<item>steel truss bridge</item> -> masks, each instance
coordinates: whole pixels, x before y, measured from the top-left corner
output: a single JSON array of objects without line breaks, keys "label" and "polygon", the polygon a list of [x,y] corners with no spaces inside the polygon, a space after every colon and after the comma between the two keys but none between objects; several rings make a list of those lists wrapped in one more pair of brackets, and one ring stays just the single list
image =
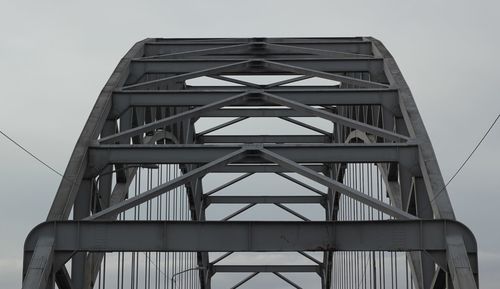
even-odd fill
[{"label": "steel truss bridge", "polygon": [[[23,288],[87,289],[92,288],[234,288],[262,284],[266,280],[282,282],[266,287],[283,288],[478,288],[477,244],[471,232],[456,220],[431,144],[411,93],[394,59],[380,41],[369,37],[349,38],[224,38],[202,39],[147,39],[135,44],[120,62],[101,92],[77,142],[45,222],[34,228],[26,239],[24,247]],[[260,207],[274,209],[287,216],[252,212]],[[292,185],[294,190],[280,189]]]}]

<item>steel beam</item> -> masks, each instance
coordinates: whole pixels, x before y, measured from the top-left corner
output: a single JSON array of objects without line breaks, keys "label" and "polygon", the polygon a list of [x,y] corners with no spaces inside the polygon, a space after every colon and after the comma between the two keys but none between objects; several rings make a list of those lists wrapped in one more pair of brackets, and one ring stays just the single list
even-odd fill
[{"label": "steel beam", "polygon": [[228,82],[239,85],[241,85],[245,86],[249,88],[261,88],[262,86],[251,82],[245,81],[235,78],[219,75],[210,75],[209,77],[211,78],[220,80]]},{"label": "steel beam", "polygon": [[254,273],[253,273],[248,276],[233,286],[232,285],[231,289],[235,289],[246,283],[246,282],[250,280],[254,277],[260,273],[261,272],[256,272]]},{"label": "steel beam", "polygon": [[222,219],[220,220],[223,221],[228,221],[233,218],[237,216],[251,208],[257,204],[254,203],[250,203],[252,204],[249,204],[225,217]]},{"label": "steel beam", "polygon": [[139,59],[156,59],[160,58],[165,59],[165,58],[172,59],[176,59],[188,57],[193,56],[199,56],[207,54],[219,53],[224,52],[222,53],[233,52],[231,53],[238,52],[246,52],[253,43],[242,43],[244,44],[226,45],[217,47],[213,47],[204,49],[197,49],[181,52],[176,52],[157,54],[149,56],[140,57]]},{"label": "steel beam", "polygon": [[270,49],[275,49],[284,54],[291,53],[296,53],[301,54],[301,53],[327,57],[340,58],[373,58],[373,56],[367,54],[353,53],[337,51],[329,49],[307,48],[293,45],[289,43],[285,44],[268,43],[264,42],[266,48]]},{"label": "steel beam", "polygon": [[200,136],[201,136],[205,135],[209,133],[212,133],[216,131],[232,125],[242,121],[246,119],[248,119],[248,117],[239,117],[221,124],[215,126],[200,132],[195,135]]},{"label": "steel beam", "polygon": [[269,84],[263,85],[262,84],[262,89],[267,89],[279,87],[285,85],[285,84],[289,84],[304,80],[312,78],[312,76],[306,75],[302,76],[300,76],[286,79],[278,81]]},{"label": "steel beam", "polygon": [[273,204],[280,208],[294,216],[304,221],[311,221],[310,219],[297,212],[282,204],[278,203],[275,203]]},{"label": "steel beam", "polygon": [[272,273],[277,272],[300,273],[308,272],[315,273],[319,273],[319,266],[315,265],[213,265],[212,269],[214,273],[233,273],[256,272],[261,272],[259,273],[270,272]]},{"label": "steel beam", "polygon": [[275,109],[271,108],[226,108],[228,109],[217,110],[204,113],[202,117],[264,117],[268,118],[275,117],[311,117],[310,113],[303,112],[290,109],[283,109],[279,108]]},{"label": "steel beam", "polygon": [[221,185],[209,191],[204,193],[205,196],[209,196],[218,192],[221,190],[222,190],[254,174],[252,173],[246,173]]},{"label": "steel beam", "polygon": [[104,137],[100,139],[100,143],[112,143],[123,140],[144,133],[152,131],[156,129],[163,129],[168,126],[183,120],[194,118],[201,116],[204,112],[218,109],[223,107],[227,105],[238,103],[243,101],[248,94],[247,91],[210,104],[190,110],[185,111],[163,119],[126,130],[120,132],[109,136]]},{"label": "steel beam", "polygon": [[283,173],[278,173],[280,172],[276,173],[276,174],[304,188],[321,196],[326,196],[326,193],[325,193],[318,189],[308,184],[293,177]]},{"label": "steel beam", "polygon": [[266,149],[261,149],[262,155],[265,158],[282,166],[287,167],[308,178],[332,189],[352,199],[360,202],[366,205],[376,209],[396,218],[403,219],[415,219],[416,217],[397,208],[390,205],[352,188],[345,185],[344,184],[308,169],[287,158]]},{"label": "steel beam", "polygon": [[454,234],[450,232],[447,232],[446,241],[447,248],[446,252],[446,256],[453,285],[454,288],[478,288],[478,281],[475,277],[476,273],[473,269],[473,264],[477,266],[477,260],[470,260],[463,236]]},{"label": "steel beam", "polygon": [[133,207],[141,204],[151,199],[187,183],[204,175],[209,172],[212,168],[223,166],[242,157],[246,149],[240,149],[229,153],[207,164],[192,170],[187,173],[156,187],[149,190],[141,194],[123,201],[117,204],[111,206],[85,219],[93,220],[113,217],[122,212]]},{"label": "steel beam", "polygon": [[139,59],[155,59],[159,58],[164,59],[174,59],[194,57],[213,58],[221,57],[224,58],[235,58],[244,56],[249,54],[256,55],[263,55],[277,57],[289,56],[309,58],[313,55],[334,58],[373,58],[373,56],[365,54],[344,52],[328,49],[309,48],[297,46],[292,43],[286,43],[278,44],[258,40],[242,44],[226,45],[210,48],[171,53],[159,54],[142,57]]},{"label": "steel beam", "polygon": [[[333,163],[337,162],[360,163],[376,163],[399,162],[411,166],[418,164],[418,153],[417,146],[412,144],[384,143],[386,144],[273,144],[263,145],[264,148],[296,162],[303,163]],[[244,147],[246,145],[198,145],[106,145],[90,146],[89,151],[89,166],[98,171],[108,164],[189,163],[207,163]],[[247,158],[237,163],[267,163],[261,157],[257,156]]]},{"label": "steel beam", "polygon": [[297,196],[293,195],[285,196],[274,196],[270,195],[252,196],[251,195],[245,196],[237,195],[239,196],[209,196],[205,197],[205,202],[207,206],[211,204],[232,204],[251,203],[266,204],[281,203],[304,204],[308,203],[313,204],[322,204],[325,202],[326,198],[322,196]]},{"label": "steel beam", "polygon": [[[274,164],[234,164],[232,165],[228,165],[224,167],[218,167],[213,169],[210,173],[289,173],[294,171]],[[324,171],[325,166],[321,164],[304,165],[304,166],[316,172],[320,172]]]},{"label": "steel beam", "polygon": [[273,272],[274,276],[275,275],[293,287],[297,289],[301,289],[303,288],[299,286],[295,283],[289,279],[287,278],[283,275],[277,272]]},{"label": "steel beam", "polygon": [[263,93],[267,101],[275,103],[281,105],[286,106],[292,109],[300,111],[307,112],[314,116],[329,120],[335,123],[343,125],[351,128],[356,129],[395,141],[402,141],[410,139],[406,136],[399,134],[380,128],[345,117],[335,114],[317,109],[306,105],[283,98],[273,94],[267,93]]},{"label": "steel beam", "polygon": [[[162,76],[152,80],[140,81],[141,78],[149,79],[148,75],[154,74],[156,72],[145,71],[141,71],[141,69],[147,68],[142,65],[136,64],[141,68],[131,67],[131,74],[128,80],[134,83],[123,86],[122,89],[137,89],[158,88],[162,86],[172,86],[176,84],[181,83],[189,79],[205,76],[215,75],[223,73],[228,73],[241,70],[246,68],[250,62],[249,60],[228,60],[224,63],[221,62],[217,63],[208,61],[210,66],[199,65],[198,61],[203,61],[199,60],[195,60],[190,63],[186,62],[183,60],[170,60],[171,61],[182,63],[186,66],[178,72],[173,73],[172,71],[163,73],[157,72],[161,75],[169,75],[165,77]],[[137,60],[135,62],[140,64],[168,62],[169,60]]]},{"label": "steel beam", "polygon": [[55,238],[53,249],[56,254],[67,252],[158,251],[195,252],[199,251],[222,252],[232,251],[236,252],[311,251],[373,251],[428,251],[445,252],[449,246],[444,232],[463,238],[465,250],[472,255],[477,254],[477,244],[471,232],[459,222],[447,220],[416,220],[392,221],[361,221],[339,222],[320,221],[302,222],[254,221],[223,222],[213,221],[198,222],[194,221],[75,221],[59,221],[42,223],[31,232],[26,240],[24,249],[26,253],[33,252],[40,236],[50,236]]},{"label": "steel beam", "polygon": [[[204,43],[194,41],[190,42],[181,42],[177,41],[172,43],[160,42],[147,42],[144,49],[146,56],[156,55],[168,53],[176,53],[186,51],[206,49],[216,48],[218,47],[230,45],[237,45],[243,43],[238,41],[221,43],[214,42]],[[349,53],[366,54],[371,54],[371,42],[360,40],[353,42],[313,42],[304,40],[302,41],[297,41],[291,42],[294,46],[313,49],[331,50]],[[280,40],[275,42],[271,41],[271,43],[287,43]]]},{"label": "steel beam", "polygon": [[[342,89],[302,87],[280,87],[272,89],[251,90],[253,94],[270,93],[281,97],[287,99],[309,105],[382,105],[386,108],[392,111],[398,111],[399,109],[397,102],[397,92],[393,89],[364,89],[360,90],[350,89]],[[113,106],[112,115],[117,116],[130,107],[157,106],[200,106],[210,104],[247,91],[238,87],[230,87],[214,89],[213,87],[194,90],[118,90],[113,93]],[[238,106],[264,106],[275,105],[257,98],[249,100],[245,103],[238,104]]]},{"label": "steel beam", "polygon": [[[209,104],[223,100],[234,95],[242,93],[246,91],[241,89],[222,89],[216,90],[212,89],[210,90],[122,90],[113,92],[113,106],[112,113],[115,117],[120,115],[127,109],[131,107],[156,106],[200,106]],[[281,89],[262,89],[263,92],[275,94],[286,99],[308,105],[382,105],[390,110],[399,110],[397,103],[397,91],[393,89],[364,89],[360,90],[350,89],[327,89],[283,88]],[[258,106],[269,106],[269,103],[261,100],[255,100],[241,105]]]},{"label": "steel beam", "polygon": [[74,201],[79,188],[80,182],[84,175],[87,163],[87,149],[90,142],[89,140],[96,139],[102,130],[112,105],[112,91],[125,83],[127,68],[132,58],[141,53],[147,39],[135,44],[132,48],[124,57],[117,66],[106,85],[101,92],[88,119],[78,140],[70,159],[62,180],[50,209],[47,220],[63,220],[68,218]]},{"label": "steel beam", "polygon": [[[384,58],[384,70],[392,86],[399,87],[400,104],[405,126],[411,136],[419,140],[420,160],[420,164],[429,199],[432,207],[434,216],[438,218],[456,219],[454,213],[434,151],[431,143],[411,92],[395,60],[386,48],[377,39],[371,38],[366,38],[373,43],[374,54]],[[448,262],[449,270],[453,280],[453,285],[456,289],[461,288],[477,288],[477,278],[473,273],[475,271],[468,262]],[[449,246],[454,249],[453,255],[456,256],[456,260],[463,260],[468,257],[462,248],[463,244],[460,238],[453,238],[453,244]]]},{"label": "steel beam", "polygon": [[53,267],[55,240],[52,236],[47,236],[39,235],[33,244],[31,260],[24,260],[23,280],[22,287],[24,289],[35,289],[33,288],[49,289],[54,286],[54,281],[51,275],[55,273]]},{"label": "steel beam", "polygon": [[[272,59],[264,59],[266,66],[270,71],[274,69],[296,74],[300,75],[302,74],[340,82],[339,83],[357,86],[364,88],[388,88],[389,86],[384,83],[386,79],[382,77],[383,73],[381,73],[377,70],[367,69],[369,70],[359,70],[356,72],[369,72],[373,81],[364,80],[340,74],[333,73],[326,68],[320,67],[309,67],[301,63],[296,64],[292,63],[284,63],[283,59],[274,60]],[[351,72],[345,70],[341,72]]]},{"label": "steel beam", "polygon": [[[213,73],[218,73],[219,69],[213,71],[212,69],[224,67],[224,72],[228,74],[244,74],[253,73],[276,74],[285,74],[283,69],[274,67],[270,69],[259,69],[262,59],[251,60],[243,69],[239,66],[235,67],[231,65],[246,62],[248,58],[243,57],[239,59],[177,59],[173,60],[153,59],[133,59],[130,65],[131,74],[136,75],[141,75],[145,73],[154,74],[182,74],[191,73],[195,71],[201,71],[210,70],[209,73],[197,74],[192,77],[197,77]],[[376,80],[378,76],[383,75],[383,60],[380,58],[369,58],[365,59],[355,58],[350,59],[322,58],[303,59],[285,58],[265,58],[266,61],[280,62],[280,64],[297,67],[309,70],[322,71],[332,73],[357,72],[369,72],[375,76]],[[382,82],[384,78],[378,77]],[[231,68],[226,71],[225,68]]]},{"label": "steel beam", "polygon": [[196,138],[198,143],[203,143],[207,144],[214,143],[291,143],[331,143],[331,137],[323,135],[201,135]]},{"label": "steel beam", "polygon": [[329,132],[324,130],[300,121],[293,119],[289,117],[280,117],[280,119],[281,119],[294,124],[301,127],[308,129],[315,132],[329,137],[330,139],[329,143],[330,142],[332,142],[333,134]]}]

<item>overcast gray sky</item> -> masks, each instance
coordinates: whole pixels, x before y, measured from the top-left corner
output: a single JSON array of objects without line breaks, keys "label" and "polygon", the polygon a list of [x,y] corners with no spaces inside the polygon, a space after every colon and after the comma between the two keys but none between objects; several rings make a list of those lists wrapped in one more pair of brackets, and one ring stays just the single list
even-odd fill
[{"label": "overcast gray sky", "polygon": [[[497,88],[500,79],[499,2],[494,1],[237,1],[13,1],[0,0],[0,128],[59,170],[63,171],[76,141],[99,92],[121,57],[137,41],[147,37],[227,37],[280,36],[373,36],[381,40],[393,54],[412,90],[434,146],[445,180],[449,178],[471,150],[500,111],[500,98]],[[0,136],[0,288],[19,288],[21,283],[22,242],[30,229],[45,218],[60,179]],[[481,288],[495,288],[500,260],[500,228],[497,211],[500,198],[500,125],[498,125],[448,189],[458,218],[473,230],[479,242]]]}]

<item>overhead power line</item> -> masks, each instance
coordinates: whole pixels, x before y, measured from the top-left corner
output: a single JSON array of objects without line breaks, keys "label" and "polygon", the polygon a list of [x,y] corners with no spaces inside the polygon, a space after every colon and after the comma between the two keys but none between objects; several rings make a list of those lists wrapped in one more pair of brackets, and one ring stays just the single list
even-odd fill
[{"label": "overhead power line", "polygon": [[[493,128],[497,122],[500,117],[499,113],[488,129],[477,144],[472,151],[460,166],[457,170],[443,187],[438,192],[431,201],[431,202],[435,200],[447,187],[460,172],[480,146]],[[32,157],[39,162],[52,171],[63,178],[65,178],[64,175],[42,160],[32,153],[27,149],[1,130],[0,129],[0,133],[10,141]]]},{"label": "overhead power line", "polygon": [[431,202],[436,199],[453,180],[459,173],[477,150],[480,146],[484,140],[493,128],[500,117],[499,113],[493,122],[485,133],[472,151],[449,180],[448,181],[434,197],[431,201]]},{"label": "overhead power line", "polygon": [[[0,134],[1,134],[10,141],[25,152],[26,153],[49,169],[53,172],[60,176],[64,179],[66,179],[63,174],[62,174],[51,166],[42,160],[31,152],[26,148],[12,138],[1,130],[0,129]],[[159,269],[160,272],[164,275],[165,275],[165,271],[164,273],[153,260],[143,252],[142,252],[146,257],[152,265]]]},{"label": "overhead power line", "polygon": [[0,129],[0,133],[10,141],[32,157],[39,162],[52,171],[58,175],[64,178],[63,174],[62,174],[55,169],[51,166],[42,160],[32,153],[26,148],[13,139],[8,135],[2,131]]}]

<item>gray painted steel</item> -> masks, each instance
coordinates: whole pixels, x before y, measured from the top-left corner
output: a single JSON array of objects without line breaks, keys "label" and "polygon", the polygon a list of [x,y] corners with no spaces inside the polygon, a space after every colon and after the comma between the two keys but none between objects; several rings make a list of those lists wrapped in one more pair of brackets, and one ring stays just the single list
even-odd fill
[{"label": "gray painted steel", "polygon": [[[478,288],[477,245],[471,232],[463,225],[457,222],[429,139],[411,93],[394,59],[378,40],[368,37],[342,38],[268,38],[146,39],[135,44],[120,62],[100,94],[75,147],[45,222],[33,229],[26,241],[23,271],[23,288],[61,288],[88,289],[94,286],[106,252],[196,252],[196,266],[170,274],[174,286],[174,276],[183,281],[183,272],[196,270],[198,275],[188,288],[211,289],[213,275],[234,272],[252,273],[232,287],[236,288],[267,271],[296,289],[301,286],[279,272],[317,272],[323,289],[348,287],[339,272],[345,272],[348,263],[335,263],[334,254],[345,252],[405,251],[414,288]],[[184,188],[190,221],[152,220],[118,221],[116,216],[136,207]],[[256,173],[271,173],[295,183],[303,189],[300,194],[274,195],[272,186],[256,195],[243,195],[231,190],[230,186]],[[273,265],[222,265],[218,262],[235,252],[285,252],[299,252],[316,265],[277,264]],[[307,134],[253,135],[243,131],[236,135],[220,133],[226,128],[249,118],[277,118],[308,130]],[[374,164],[389,200],[369,194],[350,183],[348,166],[354,164]],[[303,221],[296,222],[258,221],[229,221],[234,217],[260,204],[270,204]],[[132,196],[132,184],[140,178],[141,168],[160,170],[162,165],[176,165],[181,173]],[[375,211],[400,220],[343,220],[339,211],[347,197]],[[242,204],[247,205],[218,221],[206,221],[206,209],[220,204]],[[209,191],[203,191],[203,177],[210,173],[236,173],[245,173]],[[292,204],[315,204],[324,214],[324,221],[313,221],[293,208]],[[234,118],[204,131],[196,131],[196,123],[215,117]],[[266,84],[255,83],[237,77],[243,75],[261,76],[281,75],[282,79]],[[313,117],[329,121],[333,127],[328,131],[296,118],[300,117]],[[324,192],[286,173],[299,174],[328,188]],[[194,85],[189,82],[198,76],[219,81],[214,85]],[[313,78],[334,81],[331,85],[297,85]],[[210,260],[208,252],[229,252],[218,259]],[[324,258],[317,260],[303,251],[322,252]],[[233,194],[215,195],[221,190],[229,190]],[[70,260],[72,269],[69,273],[64,265]]]},{"label": "gray painted steel", "polygon": [[235,252],[312,251],[373,251],[377,250],[398,251],[447,251],[446,236],[440,232],[462,237],[467,254],[477,254],[477,246],[474,236],[465,226],[455,221],[443,220],[416,220],[407,221],[306,222],[246,221],[223,222],[213,221],[124,221],[120,222],[106,221],[68,221],[46,222],[35,228],[27,238],[24,248],[25,252],[32,252],[40,245],[38,240],[48,235],[54,236],[52,251],[58,253],[82,251],[175,251],[184,252],[188,251]]}]

